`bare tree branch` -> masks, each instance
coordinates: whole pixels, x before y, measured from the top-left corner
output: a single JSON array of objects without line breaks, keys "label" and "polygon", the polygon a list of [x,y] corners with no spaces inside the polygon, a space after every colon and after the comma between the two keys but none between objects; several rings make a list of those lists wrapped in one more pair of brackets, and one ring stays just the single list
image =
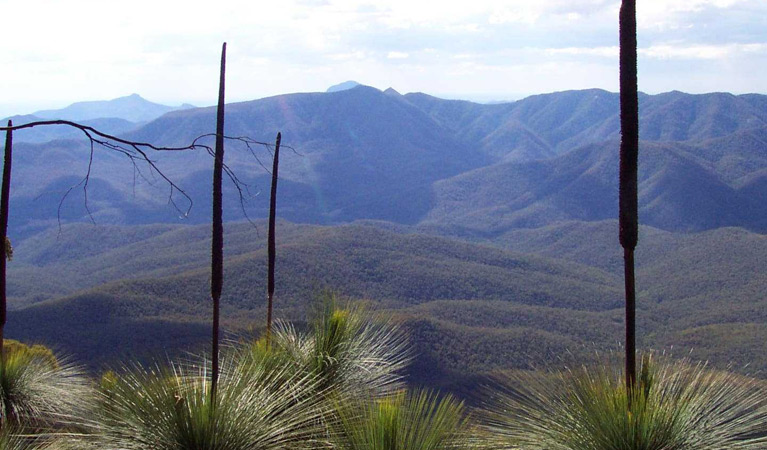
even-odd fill
[{"label": "bare tree branch", "polygon": [[[179,185],[164,174],[155,161],[149,157],[149,151],[166,152],[177,152],[200,149],[205,150],[211,157],[215,156],[214,147],[200,142],[206,138],[215,138],[217,133],[209,133],[198,136],[188,146],[159,146],[150,143],[129,140],[105,133],[89,126],[66,120],[47,120],[24,123],[20,125],[0,127],[0,131],[12,131],[44,126],[67,126],[80,130],[89,141],[90,151],[86,173],[82,180],[69,188],[62,197],[57,208],[57,223],[61,230],[61,214],[64,202],[71,192],[78,187],[83,187],[85,208],[91,222],[96,223],[88,202],[88,190],[96,145],[116,152],[129,159],[133,167],[133,192],[135,197],[135,187],[137,176],[152,186],[156,185],[156,180],[150,180],[140,167],[139,162],[147,163],[152,179],[156,175],[170,186],[168,203],[184,217],[188,217],[193,205],[193,199]],[[247,221],[257,229],[256,225],[248,213],[246,206],[249,198],[254,198],[260,194],[260,189],[255,193],[251,191],[251,186],[238,176],[228,165],[224,164],[222,169],[234,186],[238,194],[241,212]],[[223,139],[243,144],[255,161],[269,176],[272,172],[257,154],[256,147],[263,147],[273,159],[273,143],[264,142],[245,136],[229,136],[224,135]],[[182,195],[188,204],[183,208],[176,202],[175,193]],[[282,143],[281,148],[287,148],[297,155],[302,156],[295,148]]]},{"label": "bare tree branch", "polygon": [[[64,197],[74,188],[82,184],[85,190],[86,208],[91,219],[93,218],[87,204],[87,188],[92,166],[94,150],[95,145],[118,152],[128,158],[135,165],[137,160],[145,163],[163,179],[171,188],[169,201],[179,213],[187,217],[193,205],[193,200],[184,190],[162,172],[156,164],[148,155],[148,150],[172,152],[191,150],[205,146],[193,145],[178,147],[163,147],[148,143],[127,140],[100,131],[92,127],[65,120],[51,120],[30,122],[22,125],[7,127],[0,127],[0,131],[18,130],[40,126],[60,125],[73,127],[82,131],[90,143],[90,154],[87,173],[84,180],[71,188]],[[180,208],[173,198],[173,192],[177,192],[187,200],[188,206],[185,210]],[[59,215],[61,208],[60,203],[59,208]]]}]

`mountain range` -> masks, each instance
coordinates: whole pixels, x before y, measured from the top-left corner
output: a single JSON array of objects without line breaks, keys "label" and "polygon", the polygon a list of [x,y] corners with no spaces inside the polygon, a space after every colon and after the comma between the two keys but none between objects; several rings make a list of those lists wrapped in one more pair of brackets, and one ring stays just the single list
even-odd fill
[{"label": "mountain range", "polygon": [[[418,356],[411,375],[416,382],[440,386],[484,372],[556,362],[565,352],[581,356],[614,347],[622,338],[622,259],[617,239],[618,95],[597,89],[543,94],[508,103],[481,104],[344,83],[324,93],[291,94],[227,105],[226,134],[271,144],[279,130],[283,135],[278,196],[278,311],[281,318],[304,321],[307,306],[320,288],[330,287],[353,298],[367,299],[370,308],[396,318],[412,333]],[[97,148],[89,165],[89,144],[69,137],[24,141],[22,130],[15,146],[10,228],[16,256],[9,266],[10,336],[57,345],[97,369],[126,355],[171,354],[200,345],[208,337],[207,270],[212,157],[204,150],[152,153],[153,162],[184,191],[171,190],[158,174],[116,152]],[[640,243],[637,252],[640,341],[643,347],[695,349],[695,356],[723,366],[729,363],[767,369],[759,348],[767,334],[763,259],[767,251],[767,95],[669,93],[640,96]],[[241,184],[225,187],[227,269],[223,320],[234,337],[257,330],[264,312],[265,226],[270,148],[230,138],[225,161]],[[119,119],[106,119],[123,138],[165,146],[182,146],[214,130],[215,108],[173,110],[147,123],[119,130]]]},{"label": "mountain range", "polygon": [[[151,102],[136,94],[105,101],[98,101],[78,102],[61,109],[43,110],[26,115],[18,115],[5,118],[1,121],[6,124],[9,119],[16,125],[45,120],[67,120],[77,122],[94,128],[111,135],[118,135],[134,129],[171,111],[195,108],[189,104],[183,104],[178,107],[173,107]],[[80,130],[61,126],[33,128],[17,134],[16,141],[33,142],[46,142],[56,139],[75,139],[84,137]]]},{"label": "mountain range", "polygon": [[[599,221],[615,217],[617,206],[618,95],[599,90],[573,91],[535,96],[511,103],[485,105],[358,86],[337,92],[293,94],[228,105],[226,133],[230,136],[247,136],[264,143],[272,142],[278,130],[295,151],[286,153],[282,162],[280,200],[282,216],[290,221],[329,224],[368,219],[446,229],[459,236],[480,233],[500,234],[510,229],[538,227],[569,220]],[[758,95],[694,94],[673,93],[640,97],[641,162],[640,167],[640,215],[645,224],[669,231],[700,231],[725,226],[738,226],[763,233],[767,226],[767,214],[762,206],[767,185],[767,97]],[[77,160],[87,162],[87,142],[65,140],[38,144],[19,143],[15,201],[30,220],[10,223],[24,235],[39,228],[29,221],[53,216],[65,191],[86,173]],[[167,186],[137,177],[134,167],[120,155],[98,150],[91,178],[105,185],[101,192],[91,188],[91,215],[108,223],[177,222],[178,214],[167,206]],[[127,138],[167,146],[185,145],[210,131],[215,112],[212,107],[174,111],[123,135]],[[204,150],[181,154],[152,154],[166,174],[187,192],[197,206],[189,219],[193,224],[206,220],[208,193],[210,157]],[[226,161],[255,194],[269,182],[263,162],[271,157],[263,148],[248,149],[232,140]],[[82,198],[68,200],[62,213],[69,220],[89,220]],[[268,201],[263,197],[248,198],[246,211],[250,217],[264,217]],[[227,214],[231,219],[243,218],[237,192],[230,184]],[[71,160],[72,170],[64,173],[60,160]]]}]

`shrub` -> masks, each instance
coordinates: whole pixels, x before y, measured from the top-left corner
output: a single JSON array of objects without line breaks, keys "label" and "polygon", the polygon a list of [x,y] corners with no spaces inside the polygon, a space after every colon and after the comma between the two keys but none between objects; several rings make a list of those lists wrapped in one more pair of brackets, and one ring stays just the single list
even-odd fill
[{"label": "shrub", "polygon": [[313,448],[319,445],[317,437],[321,435],[323,410],[316,392],[317,382],[311,377],[279,370],[271,370],[256,364],[245,365],[236,363],[231,352],[222,358],[217,394],[212,405],[210,393],[211,384],[206,362],[181,364],[176,363],[166,367],[156,366],[150,369],[135,367],[117,375],[113,374],[102,381],[99,413],[102,431],[102,448],[110,449],[203,450],[256,450]]},{"label": "shrub", "polygon": [[391,322],[379,321],[367,314],[358,306],[341,307],[336,295],[326,293],[313,319],[311,331],[306,334],[298,332],[290,323],[277,322],[269,347],[262,339],[251,345],[245,360],[258,361],[262,364],[289,366],[295,371],[317,377],[319,390],[346,396],[379,396],[394,392],[402,387],[400,372],[409,360],[406,336]]},{"label": "shrub", "polygon": [[459,450],[470,449],[469,432],[463,404],[448,396],[441,399],[425,390],[411,393],[402,392],[379,399],[371,399],[363,403],[348,403],[338,407],[339,423],[334,435],[337,448],[343,450]]},{"label": "shrub", "polygon": [[84,415],[92,399],[92,392],[89,380],[79,369],[66,361],[59,362],[51,351],[45,347],[37,345],[31,347],[10,340],[5,347],[5,356],[0,365],[0,427],[13,427],[24,433],[50,432],[82,424]]},{"label": "shrub", "polygon": [[607,363],[593,367],[561,371],[544,376],[531,374],[501,381],[502,388],[496,392],[484,418],[484,427],[498,448],[510,449],[587,450],[688,450],[762,449],[767,443],[767,396],[761,381],[727,372],[710,369],[704,364],[693,364],[686,360],[674,361],[665,358],[656,363],[647,355],[643,360],[637,386],[627,393],[622,372],[615,364]]}]

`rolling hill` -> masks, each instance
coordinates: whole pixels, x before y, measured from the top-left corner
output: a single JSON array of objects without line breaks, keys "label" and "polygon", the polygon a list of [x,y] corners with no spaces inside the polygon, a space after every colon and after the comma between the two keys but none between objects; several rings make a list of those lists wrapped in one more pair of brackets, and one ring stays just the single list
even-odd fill
[{"label": "rolling hill", "polygon": [[[417,357],[411,373],[414,382],[441,386],[484,371],[554,364],[565,351],[576,355],[613,348],[622,339],[622,281],[617,267],[598,267],[618,254],[614,221],[596,224],[574,222],[527,232],[526,243],[521,230],[511,239],[528,253],[513,252],[489,246],[362,225],[323,227],[281,223],[278,246],[277,317],[301,321],[318,290],[329,287],[354,298],[366,299],[370,308],[395,316],[411,334]],[[53,232],[21,242],[9,274],[14,304],[7,329],[10,337],[41,342],[63,349],[96,369],[125,357],[170,354],[203,347],[208,338],[208,227],[155,225],[126,227],[66,226],[58,240]],[[691,234],[671,233],[644,227],[638,257],[640,343],[647,347],[691,350],[719,365],[743,361],[755,351],[737,348],[737,358],[727,358],[727,346],[752,343],[746,332],[764,323],[767,278],[759,268],[767,243],[762,235],[739,229],[723,229]],[[227,226],[223,323],[233,338],[257,331],[264,316],[265,237],[247,223]],[[724,326],[734,332],[730,339],[706,339],[702,336],[716,336]],[[752,367],[767,368],[767,359],[757,356],[750,360]],[[607,247],[612,249],[601,257],[594,257]]]}]

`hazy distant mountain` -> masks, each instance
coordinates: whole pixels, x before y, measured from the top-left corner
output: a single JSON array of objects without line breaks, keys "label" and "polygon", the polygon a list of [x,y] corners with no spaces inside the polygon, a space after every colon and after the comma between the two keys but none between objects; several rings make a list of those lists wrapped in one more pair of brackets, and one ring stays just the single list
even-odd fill
[{"label": "hazy distant mountain", "polygon": [[336,92],[351,89],[355,87],[360,86],[360,83],[350,80],[331,86],[325,91],[329,93]]},{"label": "hazy distant mountain", "polygon": [[[82,131],[71,127],[70,126],[44,126],[31,128],[18,131],[14,134],[14,142],[25,142],[42,143],[57,139],[86,139]],[[132,130],[138,127],[138,123],[118,118],[96,118],[98,119],[84,120],[77,121],[83,125],[89,126],[111,135],[118,135]],[[31,122],[49,120],[32,115],[24,115],[22,116],[15,116],[5,119],[6,122],[9,119],[13,120],[14,125],[21,125]]]},{"label": "hazy distant mountain", "polygon": [[31,115],[46,119],[59,119],[79,121],[103,118],[118,118],[133,122],[146,122],[154,119],[170,111],[193,108],[192,105],[184,104],[179,107],[173,107],[159,104],[148,101],[137,94],[106,101],[96,101],[78,102],[62,109],[37,111]]},{"label": "hazy distant mountain", "polygon": [[[511,103],[491,105],[444,100],[422,94],[405,94],[360,86],[342,91],[285,95],[227,105],[226,133],[272,143],[278,130],[295,152],[286,152],[281,162],[280,215],[291,221],[329,224],[368,219],[423,225],[461,236],[505,233],[512,229],[545,226],[561,221],[598,221],[617,217],[618,95],[600,90],[570,91],[535,96]],[[662,229],[690,231],[737,225],[758,231],[767,230],[767,214],[763,208],[767,178],[767,97],[757,95],[701,94],[672,93],[640,96],[640,175],[640,221]],[[24,214],[11,215],[11,228],[29,226],[30,231],[54,224],[60,197],[83,178],[89,150],[86,144],[60,141],[42,145],[20,144],[14,175],[14,203]],[[130,162],[111,151],[97,150],[92,177],[106,187],[100,194],[91,186],[89,209],[101,223],[152,223],[158,221],[178,221],[179,213],[167,205],[168,188],[145,173],[137,174]],[[184,145],[214,129],[215,107],[174,111],[124,135],[128,138],[168,146]],[[190,153],[151,155],[165,172],[194,199],[191,223],[205,222],[209,208],[210,156],[202,150]],[[227,145],[227,163],[256,194],[268,186],[268,176],[262,165],[271,155],[257,148],[260,164],[246,148],[231,141]],[[61,211],[65,220],[89,220],[80,186],[70,193]],[[243,218],[236,189],[227,185],[226,216],[230,219]],[[250,217],[266,216],[267,197],[247,197]]]}]

